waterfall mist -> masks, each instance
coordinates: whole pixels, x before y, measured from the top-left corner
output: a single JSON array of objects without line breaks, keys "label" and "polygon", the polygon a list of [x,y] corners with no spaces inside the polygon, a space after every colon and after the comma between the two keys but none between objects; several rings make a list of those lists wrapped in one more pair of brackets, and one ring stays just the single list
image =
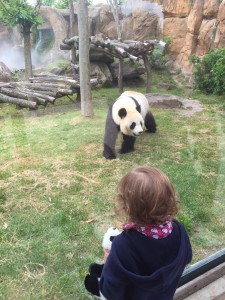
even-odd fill
[{"label": "waterfall mist", "polygon": [[[11,71],[18,69],[21,69],[25,67],[24,58],[24,50],[22,46],[13,46],[9,43],[5,41],[1,41],[0,48],[0,61],[4,63]],[[40,54],[35,50],[37,49],[32,49],[31,55],[32,57],[32,64],[34,68],[43,67],[41,66],[45,65],[49,58],[49,54],[44,54],[46,55]]]}]

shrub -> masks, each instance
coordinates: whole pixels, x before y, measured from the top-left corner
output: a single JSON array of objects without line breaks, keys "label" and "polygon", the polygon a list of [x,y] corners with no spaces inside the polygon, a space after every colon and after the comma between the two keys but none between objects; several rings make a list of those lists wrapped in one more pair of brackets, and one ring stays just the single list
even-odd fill
[{"label": "shrub", "polygon": [[212,73],[214,77],[215,86],[214,93],[219,95],[225,93],[225,48],[221,51],[223,54],[217,61],[215,65],[212,70]]},{"label": "shrub", "polygon": [[159,44],[160,45],[155,45],[155,46],[152,53],[148,56],[151,66],[154,70],[162,70],[166,69],[166,64],[168,60],[168,57],[167,57],[169,45],[171,43],[171,39],[168,37],[163,40],[166,44],[164,47]]},{"label": "shrub", "polygon": [[193,78],[194,76],[194,88],[198,89],[202,92],[206,94],[215,94],[220,95],[225,93],[225,48],[220,49],[213,49],[201,59],[195,55],[190,55],[190,60],[194,66]]}]

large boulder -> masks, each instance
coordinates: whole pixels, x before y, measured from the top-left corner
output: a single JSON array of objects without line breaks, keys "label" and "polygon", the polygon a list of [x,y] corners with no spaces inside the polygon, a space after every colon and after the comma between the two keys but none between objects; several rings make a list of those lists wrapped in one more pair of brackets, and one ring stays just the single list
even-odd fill
[{"label": "large boulder", "polygon": [[131,15],[124,19],[123,24],[122,36],[123,40],[138,40],[140,41],[149,40],[153,37],[159,36],[161,31],[160,26],[159,18],[157,14],[151,11],[149,11],[143,8],[139,8],[134,11]]},{"label": "large boulder", "polygon": [[100,49],[100,48],[96,50],[94,47],[92,50],[91,48],[90,55],[90,61],[95,62],[99,62],[110,63],[114,62],[114,58],[111,54],[106,51],[103,50],[105,49]]},{"label": "large boulder", "polygon": [[220,4],[218,13],[216,21],[217,27],[216,34],[214,42],[214,46],[216,47],[223,48],[225,47],[225,12],[225,0],[222,0],[224,1]]},{"label": "large boulder", "polygon": [[193,0],[187,0],[183,1],[177,0],[166,0],[168,1],[163,1],[163,9],[165,17],[178,17],[183,18],[188,16],[190,12],[192,5]]},{"label": "large boulder", "polygon": [[216,18],[217,16],[218,11],[219,7],[219,1],[217,0],[208,0],[204,2],[203,12],[203,16],[207,18]]},{"label": "large boulder", "polygon": [[[152,3],[150,10],[148,7],[135,7],[133,10],[132,8],[130,13],[124,15],[120,14],[120,18],[122,25],[122,39],[126,40],[130,39],[143,41],[144,40],[148,40],[159,35],[161,32],[161,25],[159,17],[152,7],[157,5]],[[89,17],[91,24],[91,34],[94,35],[102,33],[106,36],[111,39],[117,39],[117,34],[116,23],[113,15],[108,5],[97,5],[89,7]],[[159,6],[157,6],[159,11]]]},{"label": "large boulder", "polygon": [[0,82],[11,82],[12,80],[12,74],[9,68],[2,62],[0,62]]},{"label": "large boulder", "polygon": [[209,52],[213,47],[214,42],[212,38],[212,37],[214,34],[214,29],[215,19],[204,19],[201,24],[198,37],[198,42],[195,53],[200,56],[204,55],[204,54]]},{"label": "large boulder", "polygon": [[[124,80],[128,80],[141,77],[139,76],[143,74],[146,72],[146,71],[144,66],[140,64],[141,65],[136,64],[132,66],[133,65],[125,64],[124,63],[123,70],[123,78]],[[113,79],[116,80],[118,79],[119,65],[119,63],[117,62],[115,62],[110,65],[110,70],[112,74]]]}]

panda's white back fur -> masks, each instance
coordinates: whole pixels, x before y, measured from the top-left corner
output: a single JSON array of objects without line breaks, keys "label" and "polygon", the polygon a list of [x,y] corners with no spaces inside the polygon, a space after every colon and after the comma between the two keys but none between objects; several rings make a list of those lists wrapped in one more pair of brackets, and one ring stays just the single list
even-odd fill
[{"label": "panda's white back fur", "polygon": [[121,119],[119,115],[118,116],[118,112],[121,108],[125,108],[127,112],[137,112],[136,108],[136,104],[132,98],[130,97],[132,97],[137,101],[141,108],[141,114],[143,119],[144,119],[149,110],[149,105],[148,101],[144,95],[140,93],[133,91],[127,91],[123,93],[122,93],[120,97],[117,99],[113,105],[112,110],[112,115],[114,122],[118,125],[120,125]]}]

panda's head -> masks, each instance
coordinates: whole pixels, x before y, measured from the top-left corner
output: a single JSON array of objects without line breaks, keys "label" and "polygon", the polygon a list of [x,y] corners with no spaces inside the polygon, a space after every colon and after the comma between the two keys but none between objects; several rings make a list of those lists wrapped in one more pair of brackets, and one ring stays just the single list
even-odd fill
[{"label": "panda's head", "polygon": [[141,114],[136,110],[134,111],[128,111],[124,108],[121,108],[118,113],[121,119],[120,125],[120,129],[123,134],[136,137],[140,135],[144,130],[144,121]]},{"label": "panda's head", "polygon": [[111,248],[112,242],[115,237],[119,234],[120,234],[120,230],[119,232],[118,228],[114,227],[110,227],[104,235],[104,237],[102,243],[103,248],[106,249],[110,250]]}]

